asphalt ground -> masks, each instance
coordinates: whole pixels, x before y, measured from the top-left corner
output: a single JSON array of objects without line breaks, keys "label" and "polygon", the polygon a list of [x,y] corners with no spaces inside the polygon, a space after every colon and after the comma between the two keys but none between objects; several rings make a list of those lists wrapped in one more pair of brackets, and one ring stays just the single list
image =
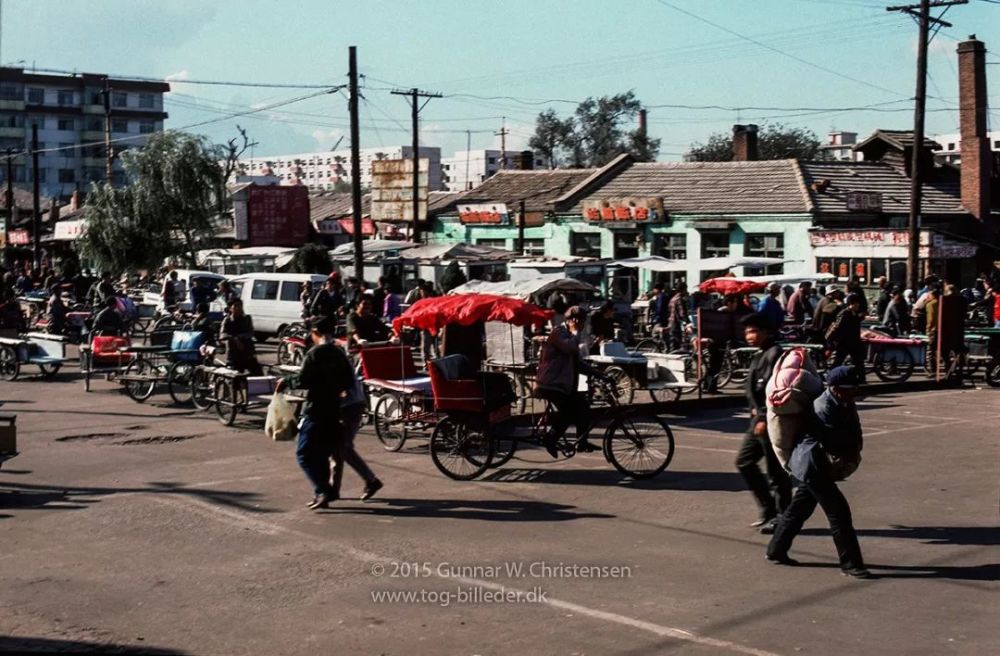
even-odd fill
[{"label": "asphalt ground", "polygon": [[802,567],[773,566],[762,559],[767,538],[748,528],[757,511],[732,464],[748,417],[736,408],[684,408],[686,416],[667,415],[678,448],[669,469],[653,481],[625,481],[597,452],[554,463],[542,450],[528,450],[483,480],[463,483],[447,480],[432,466],[424,440],[415,439],[399,453],[384,452],[366,427],[357,445],[386,486],[372,502],[355,501],[363,485],[349,470],[342,500],[323,513],[305,509],[312,492],[297,466],[292,443],[275,443],[263,436],[263,411],[241,418],[236,428],[223,427],[214,416],[171,405],[165,393],[138,405],[100,379],[88,395],[71,368],[51,382],[30,377],[0,386],[1,412],[17,412],[21,454],[0,471],[0,651],[192,654],[845,654],[1000,654],[1000,534],[998,512],[1000,391],[986,389],[915,391],[872,395],[861,403],[866,438],[863,465],[841,488],[851,503],[863,550],[876,580],[862,581],[841,577],[824,515],[818,510],[792,548]]}]

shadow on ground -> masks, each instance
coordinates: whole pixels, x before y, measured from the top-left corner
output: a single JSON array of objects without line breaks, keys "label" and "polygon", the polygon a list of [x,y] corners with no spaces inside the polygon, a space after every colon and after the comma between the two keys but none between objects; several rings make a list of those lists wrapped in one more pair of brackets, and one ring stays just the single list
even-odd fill
[{"label": "shadow on ground", "polygon": [[575,506],[530,500],[441,500],[385,498],[373,500],[361,506],[338,506],[336,502],[329,510],[320,514],[354,514],[411,518],[458,519],[502,522],[554,522],[583,519],[612,519],[614,515],[591,512],[575,512]]},{"label": "shadow on ground", "polygon": [[100,642],[12,636],[0,636],[0,653],[38,654],[103,654],[133,656],[183,656],[186,652],[173,649],[156,647],[142,644],[134,646]]},{"label": "shadow on ground", "polygon": [[[978,526],[968,527],[949,527],[933,526],[915,527],[896,525],[892,525],[887,528],[857,529],[857,534],[861,537],[892,538],[899,538],[920,540],[928,544],[947,545],[1000,546],[1000,529],[993,527]],[[829,535],[828,531],[821,529],[803,529],[801,535]]]},{"label": "shadow on ground", "polygon": [[546,469],[529,467],[527,468],[505,468],[494,471],[481,479],[493,483],[542,483],[546,484],[614,487],[636,489],[691,491],[725,491],[738,492],[747,490],[742,478],[737,472],[697,472],[666,470],[653,479],[632,479],[625,477],[617,471],[609,469]]}]

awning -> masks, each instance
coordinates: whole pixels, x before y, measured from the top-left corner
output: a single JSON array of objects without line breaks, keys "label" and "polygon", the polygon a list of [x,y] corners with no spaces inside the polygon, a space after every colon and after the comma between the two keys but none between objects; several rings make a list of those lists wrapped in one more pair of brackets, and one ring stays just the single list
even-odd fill
[{"label": "awning", "polygon": [[688,270],[688,264],[687,260],[672,260],[659,256],[647,256],[645,257],[640,257],[617,260],[611,263],[631,268],[638,268],[658,272],[682,272]]},{"label": "awning", "polygon": [[[374,222],[370,219],[362,219],[361,222],[363,236],[373,236],[375,233],[375,227]],[[340,219],[339,223],[345,234],[354,235],[354,226],[353,219]]]}]

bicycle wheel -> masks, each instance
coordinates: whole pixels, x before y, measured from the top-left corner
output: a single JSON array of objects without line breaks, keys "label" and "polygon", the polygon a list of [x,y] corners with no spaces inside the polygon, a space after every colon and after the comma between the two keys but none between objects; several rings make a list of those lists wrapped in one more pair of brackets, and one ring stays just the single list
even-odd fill
[{"label": "bicycle wheel", "polygon": [[508,463],[514,457],[518,444],[518,440],[510,434],[495,434],[492,438],[492,457],[488,464],[489,468],[495,468],[500,467]]},{"label": "bicycle wheel", "polygon": [[20,364],[17,353],[12,347],[6,346],[0,347],[0,377],[7,381],[15,381],[19,375],[20,371]]},{"label": "bicycle wheel", "polygon": [[47,379],[54,377],[59,371],[62,365],[59,363],[52,363],[50,364],[39,364],[38,367],[42,376]]},{"label": "bicycle wheel", "polygon": [[234,424],[239,408],[238,390],[234,380],[223,378],[219,378],[215,383],[214,389],[215,393],[215,407],[218,418],[224,425],[231,426]]},{"label": "bicycle wheel", "polygon": [[611,380],[614,393],[619,405],[627,405],[631,404],[634,398],[635,387],[631,377],[622,368],[615,366],[611,366],[604,371],[605,376]]},{"label": "bicycle wheel", "polygon": [[1000,387],[1000,357],[996,357],[990,361],[985,370],[985,379],[988,385],[992,387]]},{"label": "bicycle wheel", "polygon": [[644,339],[637,343],[635,350],[644,353],[661,353],[665,352],[665,346],[663,342],[657,339],[648,338],[650,339]]},{"label": "bicycle wheel", "polygon": [[445,416],[435,427],[430,439],[430,449],[432,461],[441,472],[454,480],[473,480],[485,472],[492,460],[493,442],[481,431],[472,429],[463,423],[459,423]]},{"label": "bicycle wheel", "polygon": [[202,367],[195,367],[191,375],[190,389],[191,391],[191,400],[194,407],[200,410],[206,410],[212,406],[213,402],[213,398],[214,386],[212,385],[210,372]]},{"label": "bicycle wheel", "polygon": [[671,462],[675,449],[673,434],[668,424],[658,417],[650,415],[637,415],[633,416],[620,416],[614,419],[604,435],[604,456],[621,473],[636,479],[651,478],[663,471]]},{"label": "bicycle wheel", "polygon": [[183,404],[192,400],[192,379],[195,366],[191,362],[183,361],[177,361],[172,363],[167,373],[167,386],[168,392],[172,400],[177,404]]},{"label": "bicycle wheel", "polygon": [[733,382],[734,373],[736,368],[735,358],[736,356],[730,353],[723,354],[723,356],[719,372],[715,375],[715,383],[718,388],[724,387]]},{"label": "bicycle wheel", "polygon": [[152,325],[150,333],[167,331],[180,330],[183,328],[183,324],[172,316],[170,315],[166,315],[156,320]]},{"label": "bicycle wheel", "polygon": [[155,377],[157,368],[149,361],[142,359],[137,359],[130,363],[126,368],[123,374],[124,383],[123,388],[126,394],[133,400],[140,404],[152,396],[156,385]]},{"label": "bicycle wheel", "polygon": [[407,438],[407,431],[405,423],[406,410],[402,401],[395,394],[385,393],[378,398],[374,412],[374,426],[377,437],[387,451],[396,452],[402,448]]},{"label": "bicycle wheel", "polygon": [[880,351],[875,354],[873,360],[873,373],[881,380],[885,382],[901,383],[906,381],[912,374],[914,369],[914,363],[911,354],[906,350],[897,350],[887,357],[885,351]]}]

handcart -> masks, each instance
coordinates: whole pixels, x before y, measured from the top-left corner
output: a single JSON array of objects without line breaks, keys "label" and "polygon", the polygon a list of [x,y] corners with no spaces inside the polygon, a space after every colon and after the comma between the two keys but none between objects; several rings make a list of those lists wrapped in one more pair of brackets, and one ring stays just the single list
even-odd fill
[{"label": "handcart", "polygon": [[20,337],[0,337],[0,378],[7,381],[14,381],[19,377],[23,365],[36,365],[43,378],[51,378],[57,374],[64,363],[70,359],[66,357],[66,348],[68,341],[65,337],[43,333],[28,333]]}]

